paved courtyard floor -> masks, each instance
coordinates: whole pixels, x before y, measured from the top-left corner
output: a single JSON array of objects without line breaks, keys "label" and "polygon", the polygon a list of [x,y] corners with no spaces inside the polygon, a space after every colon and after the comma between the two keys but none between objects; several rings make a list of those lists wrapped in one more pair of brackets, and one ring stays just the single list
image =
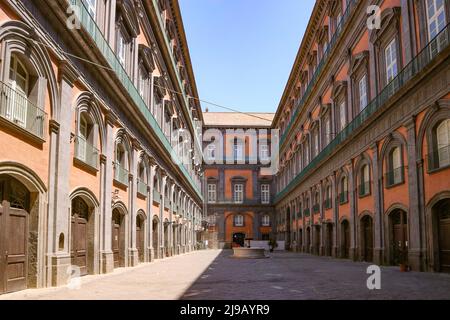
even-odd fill
[{"label": "paved courtyard floor", "polygon": [[248,300],[273,299],[406,299],[450,299],[450,274],[419,273],[415,272],[401,273],[397,267],[381,267],[381,290],[368,290],[366,284],[368,276],[366,272],[369,264],[294,253],[283,252],[270,254],[270,258],[259,260],[239,260],[230,258],[232,251],[209,250],[191,253],[141,265],[135,268],[124,268],[107,275],[88,276],[81,278],[81,286],[78,290],[65,287],[44,289],[32,289],[0,296],[0,300],[5,299],[160,299],[166,300],[181,299],[193,300],[240,299]]}]

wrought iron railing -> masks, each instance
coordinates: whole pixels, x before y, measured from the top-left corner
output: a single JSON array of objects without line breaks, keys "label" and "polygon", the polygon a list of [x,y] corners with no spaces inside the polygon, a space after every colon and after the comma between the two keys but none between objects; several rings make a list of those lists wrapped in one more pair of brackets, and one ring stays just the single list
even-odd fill
[{"label": "wrought iron railing", "polygon": [[427,157],[428,165],[428,170],[431,171],[440,169],[446,167],[450,166],[450,145],[448,146],[442,147],[435,150],[430,153],[425,157]]},{"label": "wrought iron railing", "polygon": [[147,196],[148,185],[144,182],[142,180],[138,179],[137,182],[137,191],[140,195],[144,196]]},{"label": "wrought iron railing", "polygon": [[159,191],[155,188],[153,190],[153,202],[157,203],[161,203],[161,195]]},{"label": "wrought iron railing", "polygon": [[118,163],[116,162],[114,165],[114,179],[120,183],[124,185],[128,186],[129,182],[129,171],[127,170],[122,166]]},{"label": "wrought iron railing", "polygon": [[83,137],[81,136],[77,136],[75,140],[75,158],[79,160],[93,168],[98,169],[99,151],[98,149],[89,142]]},{"label": "wrought iron railing", "polygon": [[315,204],[315,206],[314,204],[312,208],[313,210],[313,214],[319,213],[320,209],[320,205],[319,204]]},{"label": "wrought iron railing", "polygon": [[358,188],[360,197],[369,195],[371,190],[370,189],[370,181],[366,181],[368,182],[361,183]]},{"label": "wrought iron railing", "polygon": [[391,186],[405,182],[404,181],[404,166],[401,166],[401,167],[394,169],[390,171],[385,174],[387,187],[388,186]]},{"label": "wrought iron railing", "polygon": [[[151,112],[149,107],[140,95],[138,90],[124,68],[113,50],[104,36],[102,32],[89,12],[83,0],[67,0],[70,4],[77,7],[76,13],[78,20],[95,43],[98,49],[102,54],[117,77],[119,81],[127,91],[131,98],[142,114],[143,118],[147,121],[165,148],[172,157],[178,158],[176,153],[173,149],[171,144],[161,129],[159,124]],[[174,162],[178,164],[178,166],[192,186],[198,196],[203,199],[199,184],[195,182],[189,173],[183,162],[177,159]],[[183,98],[188,102],[186,97]]]},{"label": "wrought iron railing", "polygon": [[318,156],[313,159],[281,192],[277,194],[275,202],[284,197],[288,192],[302,181],[304,177],[308,175],[312,170],[316,170],[321,162],[326,158],[333,154],[336,149],[347,141],[361,126],[369,117],[382,108],[389,99],[402,88],[405,84],[422,71],[433,61],[436,56],[447,48],[450,42],[450,24],[448,24],[436,37],[429,42],[427,46],[406,65],[390,83],[385,86],[383,90],[340,132],[336,136],[319,154]]},{"label": "wrought iron railing", "polygon": [[47,117],[46,112],[31,102],[26,96],[26,95],[14,89],[10,86],[0,81],[0,117],[9,121],[10,122],[32,134],[42,139],[45,139],[45,125]]}]

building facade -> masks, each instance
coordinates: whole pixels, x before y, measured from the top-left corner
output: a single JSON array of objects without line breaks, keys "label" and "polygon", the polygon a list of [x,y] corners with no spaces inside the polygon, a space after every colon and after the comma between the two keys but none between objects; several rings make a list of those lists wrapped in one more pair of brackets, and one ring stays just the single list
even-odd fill
[{"label": "building facade", "polygon": [[[406,263],[415,271],[450,272],[450,83],[449,52],[450,36],[448,24],[450,17],[450,1],[422,0],[413,1],[389,0],[369,1],[336,0],[331,1],[317,1],[274,120],[274,127],[281,129],[280,148],[280,173],[277,177],[277,194],[275,202],[278,225],[278,237],[286,239],[293,250],[391,265]],[[377,16],[379,24],[372,21]]]},{"label": "building facade", "polygon": [[2,0],[0,7],[0,294],[29,288],[65,285],[72,273],[87,274],[107,273],[118,267],[127,267],[194,250],[203,219],[200,171],[201,162],[190,157],[190,150],[200,147],[202,112],[196,98],[197,92],[179,8],[177,1],[85,0],[28,1]]},{"label": "building facade", "polygon": [[210,248],[230,248],[234,246],[245,246],[245,239],[252,239],[256,241],[267,241],[271,235],[274,216],[273,200],[275,195],[274,182],[274,175],[268,174],[260,169],[267,168],[266,161],[270,159],[271,139],[270,131],[273,118],[273,114],[253,114],[205,112],[203,115],[204,119],[204,130],[203,137],[205,154],[204,159],[205,211],[207,216],[208,244]]}]

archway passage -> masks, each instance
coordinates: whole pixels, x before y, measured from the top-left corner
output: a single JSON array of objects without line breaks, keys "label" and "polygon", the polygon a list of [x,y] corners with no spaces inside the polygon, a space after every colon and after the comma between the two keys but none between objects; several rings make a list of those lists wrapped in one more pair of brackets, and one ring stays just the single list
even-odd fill
[{"label": "archway passage", "polygon": [[166,219],[164,223],[164,255],[165,257],[169,257],[169,224],[170,224],[168,220]]},{"label": "archway passage", "polygon": [[144,237],[145,233],[144,229],[145,221],[141,214],[137,216],[136,225],[136,248],[138,252],[139,263],[144,261]]},{"label": "archway passage", "polygon": [[374,261],[373,260],[373,222],[371,217],[369,216],[364,216],[361,220],[361,224],[362,238],[361,236],[362,244],[362,257],[363,261],[370,262]]},{"label": "archway passage", "polygon": [[236,233],[234,234],[233,235],[233,243],[239,245],[240,247],[244,247],[245,245],[245,234],[241,233]]},{"label": "archway passage", "polygon": [[329,223],[327,223],[326,228],[326,242],[325,255],[328,256],[332,256],[333,238],[333,224]]},{"label": "archway passage", "polygon": [[341,257],[345,259],[349,259],[350,243],[350,231],[349,222],[345,219],[341,224],[341,237],[342,235],[341,244]]},{"label": "archway passage", "polygon": [[30,192],[20,181],[8,176],[0,176],[0,274],[0,294],[22,290],[27,288],[29,265],[29,248],[30,244],[29,231]]},{"label": "archway passage", "polygon": [[112,216],[112,247],[114,264],[114,268],[123,267],[125,266],[125,244],[124,239],[125,241],[124,232],[124,217],[119,210],[115,209],[114,208]]},{"label": "archway passage", "polygon": [[88,274],[88,228],[89,208],[87,204],[79,197],[72,200],[72,207],[71,230],[71,261],[72,265],[77,265],[80,269],[80,275],[84,275]]},{"label": "archway passage", "polygon": [[311,231],[310,227],[307,227],[306,232],[305,247],[306,247],[305,251],[308,253],[310,253],[310,247],[311,235]]},{"label": "archway passage", "polygon": [[438,226],[438,235],[439,257],[439,271],[441,272],[450,273],[450,199],[445,199],[436,205],[437,212]]},{"label": "archway passage", "polygon": [[319,255],[320,254],[321,240],[321,226],[317,225],[316,225],[313,230],[314,231],[313,235],[314,239],[313,244],[313,254]]},{"label": "archway passage", "polygon": [[407,216],[406,212],[402,210],[397,210],[391,214],[392,232],[392,264],[397,265],[402,263],[406,263],[408,255],[408,249]]},{"label": "archway passage", "polygon": [[290,208],[287,209],[286,220],[286,242],[285,244],[286,250],[290,250],[291,248],[291,219]]},{"label": "archway passage", "polygon": [[152,242],[155,258],[158,258],[159,256],[158,252],[159,250],[158,239],[159,227],[158,218],[156,217],[155,216],[152,222]]}]

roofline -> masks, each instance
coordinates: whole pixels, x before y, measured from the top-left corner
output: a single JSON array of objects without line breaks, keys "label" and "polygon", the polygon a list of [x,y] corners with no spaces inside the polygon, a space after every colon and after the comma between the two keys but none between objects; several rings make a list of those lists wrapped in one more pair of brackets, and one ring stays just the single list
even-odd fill
[{"label": "roofline", "polygon": [[277,121],[278,121],[283,107],[294,82],[298,69],[302,65],[300,64],[304,61],[304,57],[308,48],[306,48],[309,39],[315,35],[312,31],[314,24],[314,17],[318,15],[319,10],[324,0],[317,0],[310,17],[307,27],[305,31],[292,68],[284,90],[278,107],[275,114],[272,124],[274,127]]}]

